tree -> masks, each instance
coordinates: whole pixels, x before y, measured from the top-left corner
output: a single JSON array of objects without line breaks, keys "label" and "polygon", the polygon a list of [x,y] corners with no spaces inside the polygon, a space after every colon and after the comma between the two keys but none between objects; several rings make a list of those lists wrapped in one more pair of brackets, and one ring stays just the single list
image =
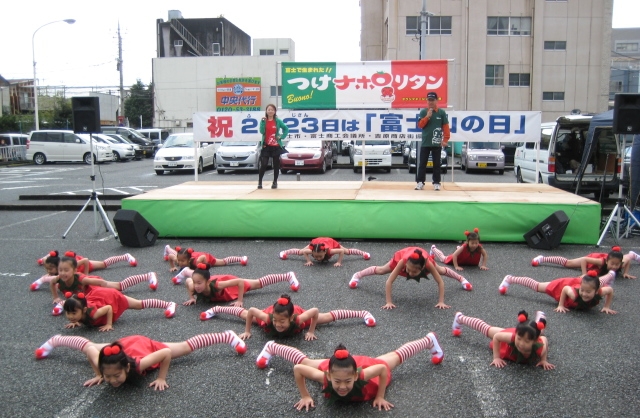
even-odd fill
[{"label": "tree", "polygon": [[[138,78],[137,83],[130,87],[130,95],[124,100],[124,116],[129,119],[131,127],[153,127],[153,86],[152,82],[147,88]],[[140,117],[142,114],[142,126],[140,126]]]}]

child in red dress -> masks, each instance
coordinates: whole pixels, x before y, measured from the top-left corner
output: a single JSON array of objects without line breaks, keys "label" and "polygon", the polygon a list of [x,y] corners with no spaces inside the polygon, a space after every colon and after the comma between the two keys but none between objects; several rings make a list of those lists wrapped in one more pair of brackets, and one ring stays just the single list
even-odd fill
[{"label": "child in red dress", "polygon": [[465,316],[459,311],[455,315],[452,327],[454,336],[461,336],[463,324],[482,333],[492,340],[489,346],[493,353],[493,360],[490,365],[500,368],[504,367],[507,360],[520,364],[525,364],[539,366],[546,370],[554,370],[555,366],[547,361],[548,347],[548,339],[540,334],[546,325],[546,318],[543,312],[537,310],[534,322],[529,320],[525,310],[518,313],[518,325],[514,328],[505,329],[489,325],[481,319]]},{"label": "child in red dress", "polygon": [[152,290],[156,290],[158,285],[157,276],[153,271],[145,274],[130,276],[120,282],[116,282],[106,281],[102,278],[98,276],[88,276],[77,272],[77,260],[72,257],[64,257],[59,261],[58,274],[49,283],[51,292],[53,299],[54,307],[52,313],[55,316],[62,314],[63,310],[63,299],[58,296],[60,291],[63,295],[67,292],[74,294],[81,292],[86,294],[90,291],[92,287],[103,287],[115,289],[120,291],[137,284],[145,281],[149,281],[149,286]]},{"label": "child in red dress", "polygon": [[237,316],[245,320],[246,327],[244,332],[239,336],[244,340],[251,338],[251,324],[258,324],[270,337],[283,338],[297,334],[308,328],[308,332],[305,335],[305,340],[309,341],[317,339],[315,332],[316,325],[324,324],[347,318],[362,318],[367,326],[375,326],[376,321],[369,311],[335,310],[325,313],[320,313],[317,307],[306,310],[292,303],[289,295],[283,294],[273,305],[261,310],[253,307],[247,310],[239,307],[231,307],[215,306],[206,311],[201,313],[200,320],[208,320],[221,313],[230,314]]},{"label": "child in red dress", "polygon": [[611,309],[614,292],[607,282],[607,279],[612,280],[610,275],[602,276],[605,278],[598,278],[597,274],[594,270],[590,270],[588,274],[580,277],[562,278],[557,279],[550,282],[538,282],[531,278],[527,277],[517,277],[509,275],[505,276],[499,288],[499,292],[505,295],[510,284],[518,284],[529,288],[537,292],[545,293],[554,298],[559,304],[553,311],[564,313],[571,309],[586,310],[591,308],[597,306],[604,296],[606,302],[600,312],[611,314],[616,314],[617,312]]},{"label": "child in red dress", "polygon": [[164,250],[164,259],[169,261],[170,267],[169,272],[180,271],[172,280],[175,285],[179,284],[183,281],[191,276],[198,263],[207,263],[213,266],[224,266],[234,264],[240,264],[245,267],[248,262],[248,256],[230,256],[220,260],[211,254],[204,252],[197,252],[190,248],[182,248],[178,246],[173,249],[167,244]]},{"label": "child in red dress", "polygon": [[312,266],[313,262],[309,256],[319,262],[325,262],[330,260],[334,255],[338,255],[338,259],[334,266],[338,267],[342,266],[342,262],[344,255],[361,255],[366,260],[370,260],[370,254],[361,250],[353,248],[351,249],[343,247],[341,244],[332,238],[326,237],[319,237],[312,240],[306,248],[300,249],[292,249],[281,251],[279,254],[280,259],[285,260],[291,255],[303,255],[306,261],[304,266]]},{"label": "child in red dress", "polygon": [[632,251],[625,255],[622,254],[620,247],[614,246],[609,253],[591,253],[585,256],[573,259],[569,259],[559,256],[544,256],[540,255],[532,259],[531,265],[535,267],[543,263],[556,264],[568,268],[580,268],[583,275],[590,270],[595,270],[602,276],[612,271],[616,273],[622,271],[624,278],[634,279],[637,277],[627,274],[633,260],[640,262],[640,256]]},{"label": "child in red dress", "polygon": [[294,364],[294,376],[302,398],[293,406],[299,410],[304,409],[308,411],[310,407],[314,407],[314,402],[306,388],[305,379],[309,379],[320,383],[324,386],[322,391],[330,402],[340,401],[345,402],[365,402],[373,399],[373,407],[382,410],[390,410],[394,405],[385,400],[386,387],[391,383],[391,371],[409,358],[426,349],[430,350],[432,356],[431,360],[433,364],[440,364],[444,358],[444,354],[434,334],[429,332],[424,338],[406,343],[394,351],[375,358],[364,356],[352,356],[341,343],[330,359],[322,359],[312,360],[295,348],[269,341],[265,346],[257,359],[256,364],[259,368],[266,368],[272,356],[277,355]]},{"label": "child in red dress", "polygon": [[[433,260],[429,258],[425,258],[426,250],[416,247],[408,247],[396,252],[391,260],[383,266],[373,266],[356,273],[352,277],[349,283],[349,287],[353,289],[358,287],[359,281],[362,277],[375,274],[379,275],[391,273],[388,278],[385,286],[386,292],[386,303],[381,309],[392,309],[396,307],[392,302],[391,291],[393,282],[400,276],[419,282],[421,278],[428,279],[428,275],[431,274],[438,285],[439,291],[439,297],[436,307],[440,309],[446,309],[451,307],[444,303],[444,284],[440,275],[439,269],[446,269],[443,267],[437,266]],[[470,283],[456,273],[447,268],[448,274],[453,274],[459,276],[462,280],[461,284],[468,284],[471,291]]]},{"label": "child in red dress", "polygon": [[65,336],[57,335],[51,338],[35,351],[36,359],[43,359],[49,356],[53,348],[61,346],[71,348],[82,351],[86,356],[95,373],[95,377],[84,382],[84,386],[91,386],[98,385],[104,381],[114,387],[119,387],[135,375],[144,375],[149,371],[159,368],[158,377],[148,386],[158,390],[163,390],[169,387],[166,380],[171,360],[188,354],[195,350],[216,344],[225,343],[229,344],[240,354],[245,354],[247,345],[233,332],[229,330],[221,333],[199,334],[182,342],[174,343],[166,343],[155,341],[140,335],[134,335],[122,338],[111,344],[94,343],[85,338],[77,336]]},{"label": "child in red dress", "polygon": [[430,255],[434,257],[439,261],[445,264],[454,266],[455,270],[460,271],[464,270],[462,266],[476,266],[480,265],[480,270],[488,270],[487,263],[488,256],[486,251],[480,243],[479,229],[475,228],[473,232],[465,231],[467,238],[466,242],[457,248],[455,252],[447,256],[433,244],[431,247]]},{"label": "child in red dress", "polygon": [[251,290],[256,290],[275,283],[288,281],[290,285],[291,290],[298,291],[300,285],[294,273],[290,272],[282,274],[272,274],[264,276],[258,279],[244,279],[229,275],[211,275],[209,269],[212,267],[206,263],[199,263],[193,273],[192,277],[187,279],[186,283],[189,299],[182,304],[186,306],[195,304],[199,301],[206,302],[232,302],[230,306],[243,307],[243,297],[245,293]]},{"label": "child in red dress", "polygon": [[[66,257],[72,257],[76,259],[78,265],[77,269],[79,273],[90,273],[96,270],[102,270],[118,262],[127,261],[133,267],[137,267],[137,260],[127,252],[123,255],[110,257],[102,261],[90,260],[88,258],[78,255],[72,251],[68,251],[63,255]],[[58,275],[58,266],[60,259],[59,251],[53,250],[47,255],[37,260],[38,264],[44,266],[47,274],[41,277],[30,285],[30,290],[35,291],[42,287],[45,283],[49,283],[54,277]]]},{"label": "child in red dress", "polygon": [[138,310],[150,308],[158,308],[165,309],[165,317],[170,318],[174,318],[176,305],[174,302],[168,302],[156,299],[139,300],[123,295],[120,291],[110,288],[92,287],[90,292],[86,294],[82,293],[74,295],[70,292],[65,293],[66,300],[63,307],[66,316],[70,323],[65,326],[65,328],[73,328],[78,327],[82,324],[93,327],[98,327],[101,332],[113,330],[113,323],[128,309],[134,309]]}]

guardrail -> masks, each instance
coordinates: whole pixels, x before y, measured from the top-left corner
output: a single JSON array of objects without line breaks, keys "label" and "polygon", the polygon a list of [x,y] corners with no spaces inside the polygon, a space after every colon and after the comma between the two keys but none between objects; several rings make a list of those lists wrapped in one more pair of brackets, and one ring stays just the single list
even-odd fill
[{"label": "guardrail", "polygon": [[0,146],[0,161],[4,162],[9,161],[26,161],[26,145],[15,145],[13,146]]}]

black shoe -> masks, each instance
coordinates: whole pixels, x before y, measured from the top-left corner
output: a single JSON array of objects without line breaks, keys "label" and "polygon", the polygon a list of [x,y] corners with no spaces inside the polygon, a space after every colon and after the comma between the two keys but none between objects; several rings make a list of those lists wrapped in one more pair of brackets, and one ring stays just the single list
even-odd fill
[{"label": "black shoe", "polygon": [[262,184],[258,184],[257,189],[262,189],[262,187],[263,189]]},{"label": "black shoe", "polygon": [[271,188],[273,189],[277,189],[277,182],[273,182]]}]

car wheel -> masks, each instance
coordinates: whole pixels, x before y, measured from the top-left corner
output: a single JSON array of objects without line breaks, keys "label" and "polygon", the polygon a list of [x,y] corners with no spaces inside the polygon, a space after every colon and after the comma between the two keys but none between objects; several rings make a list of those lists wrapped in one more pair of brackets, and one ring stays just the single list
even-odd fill
[{"label": "car wheel", "polygon": [[[85,153],[83,157],[83,161],[87,164],[91,164],[92,154],[90,153]],[[94,163],[95,161],[95,157],[93,157],[94,159]]]},{"label": "car wheel", "polygon": [[501,175],[505,174],[504,173],[504,169],[500,169],[502,170],[498,170],[498,174]]},{"label": "car wheel", "polygon": [[225,172],[225,170],[221,169],[217,169],[217,173],[220,174],[224,174]]},{"label": "car wheel", "polygon": [[121,161],[121,158],[118,152],[114,151],[113,151],[112,155],[114,156],[112,158],[114,162],[116,162]]},{"label": "car wheel", "polygon": [[540,173],[538,176],[538,183],[541,184],[543,183],[543,181]]},{"label": "car wheel", "polygon": [[416,171],[416,167],[413,167],[409,166],[408,169],[409,173],[415,173]]},{"label": "car wheel", "polygon": [[33,160],[36,165],[42,165],[46,163],[46,156],[42,153],[37,152],[33,157]]},{"label": "car wheel", "polygon": [[203,164],[202,159],[199,159],[198,164],[197,170],[198,174],[201,174],[203,171]]},{"label": "car wheel", "polygon": [[388,167],[384,170],[388,173],[391,173],[391,167]]},{"label": "car wheel", "polygon": [[156,174],[159,175],[163,175],[165,171],[163,170],[155,170]]},{"label": "car wheel", "polygon": [[465,164],[463,168],[464,168],[465,173],[469,173],[470,171],[468,164],[469,163]]},{"label": "car wheel", "polygon": [[355,167],[354,166],[353,171],[354,173],[358,173],[359,172],[359,168]]},{"label": "car wheel", "polygon": [[520,168],[516,168],[516,179],[517,183],[524,183],[522,176],[522,174]]},{"label": "car wheel", "polygon": [[289,170],[283,169],[279,170],[281,171],[281,174],[286,174],[288,171]]},{"label": "car wheel", "polygon": [[442,168],[441,171],[442,174],[447,174],[447,170],[446,168]]},{"label": "car wheel", "polygon": [[331,158],[329,161],[329,165],[327,166],[327,170],[332,170],[334,161]]},{"label": "car wheel", "polygon": [[326,160],[323,160],[320,170],[319,170],[321,174],[322,174],[326,173],[327,169],[327,167]]}]

